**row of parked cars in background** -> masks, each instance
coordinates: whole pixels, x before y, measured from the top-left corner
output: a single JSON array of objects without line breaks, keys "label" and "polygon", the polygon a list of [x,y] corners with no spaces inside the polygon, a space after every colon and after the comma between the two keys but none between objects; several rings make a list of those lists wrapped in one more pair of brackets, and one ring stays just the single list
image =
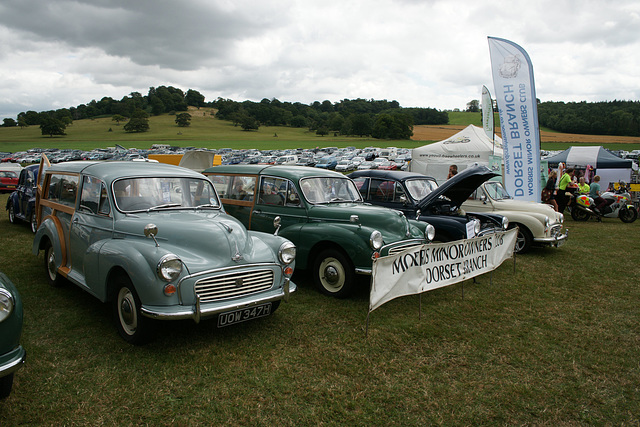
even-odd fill
[{"label": "row of parked cars in background", "polygon": [[[442,184],[424,175],[384,169],[351,171],[349,175],[321,168],[264,164],[225,164],[200,171],[149,161],[80,161],[51,164],[45,155],[42,162],[21,169],[18,186],[6,202],[9,220],[27,222],[34,233],[33,254],[43,253],[43,272],[52,287],[69,281],[111,306],[119,335],[128,342],[139,345],[153,336],[158,320],[201,319],[214,318],[220,328],[272,314],[298,288],[291,278],[295,268],[308,275],[321,293],[342,299],[350,295],[357,286],[357,276],[371,276],[374,259],[435,241],[445,242],[496,233],[517,225],[520,231],[516,251],[525,252],[533,243],[560,246],[568,236],[561,232],[563,217],[548,206],[529,202],[518,211],[493,172],[483,166],[466,169]],[[0,288],[0,322],[3,347],[12,356],[0,355],[0,377],[7,378],[24,362],[24,350],[20,347],[21,309],[19,296],[11,284]],[[5,341],[6,329],[12,329],[17,340]],[[13,367],[3,370],[3,362],[11,358]],[[6,321],[10,316],[20,317],[20,321]]]},{"label": "row of parked cars in background", "polygon": [[[391,147],[387,148],[369,147],[362,149],[351,147],[342,148],[332,147],[311,149],[291,149],[275,150],[235,149],[227,148],[206,150],[222,156],[222,164],[281,164],[318,167],[332,170],[336,169],[343,172],[352,171],[358,169],[371,169],[384,165],[384,168],[401,169],[406,169],[411,157],[411,149]],[[126,149],[120,146],[109,148],[100,148],[88,151],[69,149],[34,149],[13,153],[0,153],[0,164],[5,163],[30,164],[39,162],[42,153],[46,154],[49,159],[50,163],[56,163],[79,160],[125,160],[144,159],[156,154],[183,154],[188,151],[195,150],[195,147],[171,147],[167,145],[155,144],[151,149]]]}]

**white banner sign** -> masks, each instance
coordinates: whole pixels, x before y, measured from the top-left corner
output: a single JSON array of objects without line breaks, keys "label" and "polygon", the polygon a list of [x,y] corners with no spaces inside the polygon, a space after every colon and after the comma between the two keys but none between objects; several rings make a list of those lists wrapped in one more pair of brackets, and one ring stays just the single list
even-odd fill
[{"label": "white banner sign", "polygon": [[504,173],[505,186],[509,194],[517,199],[540,202],[541,191],[540,184],[540,142],[538,116],[532,65],[528,54],[519,45],[507,40],[489,37],[489,45],[494,86],[499,112],[503,145]]},{"label": "white banner sign", "polygon": [[500,232],[490,235],[446,243],[428,244],[415,247],[394,255],[380,258],[374,261],[372,273],[372,285],[369,310],[371,312],[385,303],[400,296],[413,295],[457,283],[494,270],[512,256],[517,234],[517,228],[506,232]]},{"label": "white banner sign", "polygon": [[482,88],[482,116],[483,128],[487,136],[490,140],[495,141],[494,128],[494,119],[493,104],[489,90],[484,85]]}]

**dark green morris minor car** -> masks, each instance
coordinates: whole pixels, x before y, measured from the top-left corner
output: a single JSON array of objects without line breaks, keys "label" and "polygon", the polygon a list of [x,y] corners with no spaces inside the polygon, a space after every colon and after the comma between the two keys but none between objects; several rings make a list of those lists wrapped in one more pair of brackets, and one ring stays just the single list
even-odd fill
[{"label": "dark green morris minor car", "polygon": [[36,210],[39,226],[34,239],[33,253],[44,252],[44,265],[49,283],[57,286],[64,277],[104,302],[111,302],[119,333],[127,341],[135,344],[145,340],[154,326],[154,320],[191,319],[197,321],[215,316],[220,327],[271,314],[297,287],[290,280],[294,270],[295,246],[283,237],[247,230],[239,221],[225,213],[211,182],[201,174],[181,167],[157,163],[130,162],[69,162],[51,166],[39,174]]},{"label": "dark green morris minor car", "polygon": [[227,212],[241,221],[248,229],[267,232],[274,231],[274,218],[279,218],[276,224],[278,234],[292,241],[297,247],[297,268],[310,270],[316,285],[323,293],[337,297],[346,297],[354,288],[355,274],[371,275],[373,258],[399,252],[411,247],[429,242],[433,238],[434,230],[430,224],[407,219],[401,211],[365,204],[353,180],[337,172],[299,166],[240,165],[225,165],[207,169],[203,173],[212,180]]},{"label": "dark green morris minor car", "polygon": [[13,384],[14,372],[18,370],[24,363],[26,356],[26,351],[20,344],[20,339],[22,331],[23,319],[23,311],[21,298],[16,288],[6,275],[0,272],[0,399],[9,396]]}]

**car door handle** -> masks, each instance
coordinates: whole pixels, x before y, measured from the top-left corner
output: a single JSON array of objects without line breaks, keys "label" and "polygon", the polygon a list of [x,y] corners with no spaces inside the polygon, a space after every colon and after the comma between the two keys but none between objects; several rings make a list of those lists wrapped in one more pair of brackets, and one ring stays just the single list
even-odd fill
[{"label": "car door handle", "polygon": [[251,213],[256,214],[260,214],[263,212],[260,210],[253,210],[253,212]]}]

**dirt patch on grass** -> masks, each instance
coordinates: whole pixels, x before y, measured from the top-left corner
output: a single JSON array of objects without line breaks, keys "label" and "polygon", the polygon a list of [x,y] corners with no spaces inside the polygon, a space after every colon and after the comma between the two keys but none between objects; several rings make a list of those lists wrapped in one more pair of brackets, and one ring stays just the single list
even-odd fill
[{"label": "dirt patch on grass", "polygon": [[[600,144],[605,145],[608,143],[619,143],[640,144],[640,137],[607,136],[597,135],[585,135],[547,132],[541,131],[541,142],[568,143],[577,143]],[[440,141],[450,137],[466,127],[457,125],[446,126],[426,125],[419,125],[414,127],[412,140],[421,141]],[[497,132],[498,136],[501,133]]]}]

